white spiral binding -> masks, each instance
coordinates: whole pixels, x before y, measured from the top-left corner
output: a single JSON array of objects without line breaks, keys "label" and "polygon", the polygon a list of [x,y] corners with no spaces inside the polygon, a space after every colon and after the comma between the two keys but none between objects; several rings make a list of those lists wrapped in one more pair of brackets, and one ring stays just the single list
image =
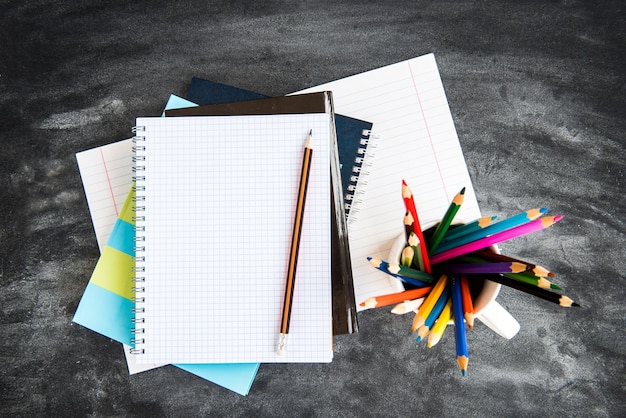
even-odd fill
[{"label": "white spiral binding", "polygon": [[370,171],[376,151],[378,136],[370,130],[363,130],[361,142],[362,147],[358,151],[358,155],[355,159],[348,189],[352,193],[346,196],[346,201],[345,210],[347,218],[347,223],[348,227],[357,219],[360,208],[367,184]]},{"label": "white spiral binding", "polygon": [[131,332],[133,336],[131,343],[134,347],[130,349],[130,354],[144,354],[144,348],[140,347],[146,342],[142,335],[146,332],[142,326],[145,322],[145,318],[141,315],[146,311],[142,304],[146,302],[143,294],[145,290],[142,284],[145,283],[145,264],[145,255],[144,254],[145,248],[141,243],[145,242],[145,237],[136,232],[145,232],[145,216],[141,213],[145,211],[145,206],[141,203],[145,201],[145,196],[140,193],[145,191],[145,168],[142,164],[145,159],[145,137],[138,133],[145,131],[145,127],[137,126],[132,130],[135,135],[132,139],[133,143],[133,155],[132,159],[133,163],[133,174],[132,178],[135,195],[132,208],[134,213],[133,218],[136,233],[134,239],[135,264],[132,290],[135,295],[132,299],[133,304],[131,321],[132,325]]}]

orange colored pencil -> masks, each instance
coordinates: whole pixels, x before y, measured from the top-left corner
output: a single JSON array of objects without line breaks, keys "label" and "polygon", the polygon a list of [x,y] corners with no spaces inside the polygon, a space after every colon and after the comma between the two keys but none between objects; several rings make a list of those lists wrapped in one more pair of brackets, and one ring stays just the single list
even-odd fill
[{"label": "orange colored pencil", "polygon": [[368,308],[379,308],[381,307],[399,303],[409,300],[417,299],[426,296],[431,291],[432,287],[421,288],[413,289],[395,293],[378,296],[369,298],[359,304],[360,306]]}]

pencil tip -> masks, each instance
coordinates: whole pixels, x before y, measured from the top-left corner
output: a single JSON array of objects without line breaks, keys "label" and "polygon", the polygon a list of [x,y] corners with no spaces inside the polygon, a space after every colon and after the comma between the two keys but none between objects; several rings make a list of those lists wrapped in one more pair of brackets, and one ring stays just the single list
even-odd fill
[{"label": "pencil tip", "polygon": [[581,305],[577,303],[573,302],[575,303],[572,303],[572,306],[575,307],[581,307]]},{"label": "pencil tip", "polygon": [[460,192],[460,194],[464,195],[465,193],[466,187],[463,187]]},{"label": "pencil tip", "polygon": [[312,129],[310,129],[309,135],[312,135]]},{"label": "pencil tip", "polygon": [[462,376],[465,376],[463,377],[467,376],[467,371],[465,370],[460,371],[462,372]]}]

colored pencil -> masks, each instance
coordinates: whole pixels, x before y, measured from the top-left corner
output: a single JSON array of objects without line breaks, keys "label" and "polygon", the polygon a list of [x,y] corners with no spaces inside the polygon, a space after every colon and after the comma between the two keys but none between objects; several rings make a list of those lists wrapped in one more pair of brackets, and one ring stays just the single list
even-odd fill
[{"label": "colored pencil", "polygon": [[437,254],[462,245],[479,240],[485,237],[494,235],[501,232],[520,226],[537,219],[548,211],[544,208],[532,209],[494,223],[480,230],[446,242],[441,244],[432,254]]},{"label": "colored pencil", "polygon": [[522,260],[494,252],[489,249],[484,249],[476,252],[475,255],[484,258],[489,261],[504,261],[519,262],[529,265],[528,272],[540,277],[555,277],[555,274],[551,272],[544,267]]},{"label": "colored pencil", "polygon": [[[508,273],[502,272],[505,276],[536,286],[547,289],[551,289],[562,290],[559,286],[550,282],[548,279],[533,274],[528,271],[517,273]],[[482,263],[482,265],[489,265],[490,263],[486,259],[487,257],[483,258],[483,254],[487,254],[487,252],[484,253],[480,252],[475,252],[461,256],[457,259],[474,263]],[[496,253],[490,252],[492,254]]]},{"label": "colored pencil", "polygon": [[463,376],[467,376],[467,367],[469,359],[467,345],[465,325],[463,310],[461,284],[458,276],[452,274],[450,281],[453,317],[455,326],[455,340],[457,360]]},{"label": "colored pencil", "polygon": [[447,284],[447,277],[444,273],[439,279],[420,307],[413,320],[412,331],[415,332],[418,328],[424,324],[427,317],[439,298]]},{"label": "colored pencil", "polygon": [[526,264],[515,262],[501,262],[479,263],[470,263],[472,262],[464,263],[446,263],[439,264],[437,268],[447,273],[464,274],[498,273],[518,273],[525,272],[528,267]]},{"label": "colored pencil", "polygon": [[474,324],[474,314],[473,303],[470,292],[468,277],[464,275],[461,275],[460,278],[461,289],[464,317],[470,329],[472,329]]},{"label": "colored pencil", "polygon": [[551,282],[547,279],[543,277],[539,277],[528,273],[527,271],[522,273],[516,273],[504,274],[504,276],[514,279],[518,281],[522,282],[545,289],[562,290],[561,287]]},{"label": "colored pencil", "polygon": [[581,307],[578,303],[573,302],[572,299],[564,295],[545,289],[522,282],[516,280],[502,275],[485,275],[483,276],[479,276],[488,280],[493,281],[540,298],[550,302],[555,303],[563,307]]},{"label": "colored pencil", "polygon": [[419,240],[420,252],[421,252],[424,266],[424,270],[428,273],[432,273],[426,243],[424,239],[419,220],[412,192],[406,182],[402,179],[402,195],[406,209],[411,215],[413,219],[413,231]]},{"label": "colored pencil", "polygon": [[415,279],[426,283],[430,283],[434,281],[435,277],[430,274],[423,271],[404,266],[396,263],[389,263],[387,268],[394,275],[402,277]]},{"label": "colored pencil", "polygon": [[451,225],[452,221],[463,203],[465,191],[465,187],[463,187],[459,193],[454,197],[443,217],[437,226],[430,240],[428,247],[428,255],[432,254],[436,249]]},{"label": "colored pencil", "polygon": [[[368,257],[368,260],[372,266],[402,281],[406,283],[411,284],[417,287],[427,287],[428,283],[415,278],[414,277],[404,276],[397,273],[400,269],[398,264],[391,264],[379,258]],[[425,275],[428,273],[423,272],[419,272]]]},{"label": "colored pencil", "polygon": [[433,287],[424,287],[422,288],[412,289],[390,294],[373,297],[367,299],[359,304],[360,306],[368,308],[377,308],[394,304],[409,300],[421,298],[428,294]]},{"label": "colored pencil", "polygon": [[413,265],[420,270],[424,271],[424,266],[423,259],[421,251],[419,247],[419,240],[417,236],[414,232],[411,232],[408,238],[408,245],[412,247],[414,251],[414,258]]},{"label": "colored pencil", "polygon": [[406,314],[410,312],[416,312],[423,302],[423,298],[418,299],[410,300],[399,303],[392,308],[391,313],[398,315],[402,315]]},{"label": "colored pencil", "polygon": [[403,250],[401,254],[401,264],[406,267],[410,267],[412,266],[415,252],[413,247],[409,246],[406,246]]},{"label": "colored pencil", "polygon": [[305,145],[297,198],[295,215],[290,252],[283,306],[277,352],[278,355],[283,355],[285,351],[287,335],[289,331],[290,319],[293,299],[299,248],[307,190],[313,150],[312,145],[312,129],[307,136]]},{"label": "colored pencil", "polygon": [[562,216],[558,215],[556,216],[544,217],[498,233],[483,238],[437,254],[433,255],[430,260],[432,264],[438,263],[481,249],[488,247],[495,244],[533,232],[544,229],[552,225],[562,219]]},{"label": "colored pencil", "polygon": [[452,316],[452,300],[448,298],[443,310],[432,327],[428,336],[428,348],[431,348],[439,342],[446,328],[448,323]]},{"label": "colored pencil", "polygon": [[497,218],[497,216],[486,216],[478,219],[474,221],[448,229],[441,242],[449,241],[460,237],[473,232],[478,231],[492,224]]},{"label": "colored pencil", "polygon": [[447,285],[431,311],[426,318],[425,322],[422,326],[418,328],[417,333],[416,341],[419,342],[427,336],[430,331],[436,320],[440,315],[443,309],[449,298],[449,288]]},{"label": "colored pencil", "polygon": [[410,234],[414,233],[414,225],[415,221],[410,211],[407,210],[403,219],[403,223],[405,231],[405,235],[408,241]]}]

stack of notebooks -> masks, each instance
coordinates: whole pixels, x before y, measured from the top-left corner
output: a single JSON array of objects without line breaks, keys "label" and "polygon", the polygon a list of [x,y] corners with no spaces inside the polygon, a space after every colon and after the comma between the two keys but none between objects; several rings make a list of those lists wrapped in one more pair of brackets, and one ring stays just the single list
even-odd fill
[{"label": "stack of notebooks", "polygon": [[[333,361],[333,336],[357,332],[357,304],[370,297],[401,290],[400,282],[369,266],[367,256],[386,257],[395,238],[402,230],[403,203],[397,196],[403,178],[412,184],[422,219],[435,219],[449,204],[451,191],[467,187],[461,218],[476,219],[480,214],[433,54],[429,54],[277,98],[197,78],[192,79],[185,99],[172,95],[162,116],[137,118],[134,138],[76,154],[101,254],[73,321],[122,343],[131,375],[169,363],[238,393],[247,395],[260,363]],[[280,357],[276,350],[304,143],[310,131],[313,138],[313,151],[286,350]]]}]

